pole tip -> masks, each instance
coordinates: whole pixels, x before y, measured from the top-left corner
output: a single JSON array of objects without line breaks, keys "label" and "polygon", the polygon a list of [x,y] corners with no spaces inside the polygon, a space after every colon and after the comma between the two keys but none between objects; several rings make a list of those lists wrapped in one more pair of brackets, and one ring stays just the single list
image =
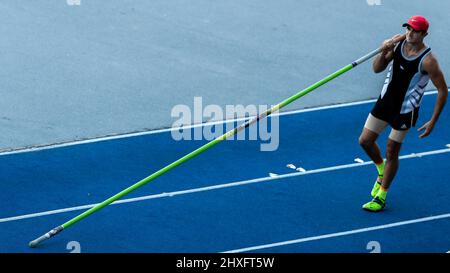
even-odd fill
[{"label": "pole tip", "polygon": [[32,240],[34,241],[30,241],[28,245],[29,245],[30,248],[35,248],[38,244],[37,240]]}]

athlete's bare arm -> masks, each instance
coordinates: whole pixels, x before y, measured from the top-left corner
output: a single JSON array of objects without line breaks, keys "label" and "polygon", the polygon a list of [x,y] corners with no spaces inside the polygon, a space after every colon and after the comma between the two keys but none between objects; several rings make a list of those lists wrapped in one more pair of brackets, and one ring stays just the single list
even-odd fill
[{"label": "athlete's bare arm", "polygon": [[384,41],[381,46],[381,53],[377,55],[374,59],[373,64],[373,69],[375,73],[379,73],[385,70],[389,63],[392,61],[394,54],[395,43],[392,41],[397,38],[398,38],[403,35],[398,34],[389,39]]},{"label": "athlete's bare arm", "polygon": [[429,135],[432,131],[446,102],[448,94],[448,87],[445,80],[444,76],[441,70],[438,62],[434,55],[431,53],[427,56],[426,56],[422,63],[422,71],[427,72],[431,80],[436,87],[438,92],[436,102],[433,113],[431,119],[418,129],[418,131],[426,130],[418,137],[422,138]]}]

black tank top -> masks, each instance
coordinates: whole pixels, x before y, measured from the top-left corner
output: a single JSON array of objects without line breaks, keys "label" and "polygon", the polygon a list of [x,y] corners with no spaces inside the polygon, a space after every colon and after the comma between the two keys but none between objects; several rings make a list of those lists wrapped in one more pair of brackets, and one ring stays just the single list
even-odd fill
[{"label": "black tank top", "polygon": [[432,50],[427,46],[419,55],[412,57],[406,57],[403,53],[403,48],[407,41],[403,41],[394,48],[393,62],[390,67],[381,93],[371,112],[372,115],[389,123],[395,130],[407,130],[415,125],[419,115],[419,110],[425,88],[429,81],[429,76],[421,70],[422,61]]},{"label": "black tank top", "polygon": [[379,103],[383,105],[384,110],[393,115],[404,114],[410,113],[417,109],[420,105],[425,88],[429,81],[429,76],[421,70],[421,65],[423,60],[430,52],[432,48],[426,47],[419,55],[412,57],[406,57],[403,52],[404,45],[406,44],[406,40],[404,40],[397,45],[394,51],[393,64],[390,66],[388,74],[379,99]]}]

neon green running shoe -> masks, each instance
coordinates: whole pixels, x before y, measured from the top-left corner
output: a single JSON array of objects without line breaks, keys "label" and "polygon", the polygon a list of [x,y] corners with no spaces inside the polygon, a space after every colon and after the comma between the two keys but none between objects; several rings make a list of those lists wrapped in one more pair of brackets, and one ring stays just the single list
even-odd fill
[{"label": "neon green running shoe", "polygon": [[371,201],[363,205],[362,208],[365,210],[373,212],[378,212],[384,209],[384,208],[386,204],[385,200],[382,200],[379,196],[375,196]]},{"label": "neon green running shoe", "polygon": [[374,184],[373,189],[372,187],[371,194],[372,198],[374,198],[377,194],[380,188],[382,179],[383,176],[381,175],[380,174]]}]

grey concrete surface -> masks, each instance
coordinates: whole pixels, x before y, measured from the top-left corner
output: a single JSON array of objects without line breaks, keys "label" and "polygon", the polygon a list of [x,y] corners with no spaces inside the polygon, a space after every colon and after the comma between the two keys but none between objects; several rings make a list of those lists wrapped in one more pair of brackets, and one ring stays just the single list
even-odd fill
[{"label": "grey concrete surface", "polygon": [[[173,107],[178,104],[192,105],[194,96],[202,96],[204,104],[232,105],[275,104],[331,73],[379,46],[383,40],[403,31],[401,24],[414,14],[422,14],[431,20],[430,34],[426,41],[437,56],[447,78],[450,78],[449,38],[450,22],[448,18],[450,2],[433,0],[380,0],[381,5],[369,5],[366,0],[265,1],[257,0],[229,0],[225,1],[205,0],[107,0],[80,0],[81,6],[69,6],[65,0],[2,0],[0,4],[0,131],[0,151],[25,147],[153,129],[170,127],[175,120],[170,114]],[[288,110],[374,98],[379,95],[385,74],[373,74],[369,61],[302,98],[283,110]]]}]

